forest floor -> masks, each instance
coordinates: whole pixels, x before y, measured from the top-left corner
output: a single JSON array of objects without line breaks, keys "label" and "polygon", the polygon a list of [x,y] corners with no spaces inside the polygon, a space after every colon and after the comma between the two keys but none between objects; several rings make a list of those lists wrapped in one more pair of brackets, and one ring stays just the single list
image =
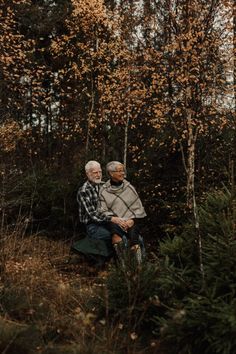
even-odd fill
[{"label": "forest floor", "polygon": [[[139,338],[135,332],[125,333],[123,324],[115,321],[107,315],[107,319],[99,315],[99,302],[105,293],[105,284],[111,268],[115,266],[112,258],[102,269],[93,266],[80,254],[71,253],[71,241],[55,240],[39,235],[33,235],[28,238],[13,234],[6,237],[3,250],[0,286],[1,307],[0,312],[0,352],[9,353],[22,353],[64,354],[76,353],[91,354],[95,353],[106,354],[151,354],[160,353],[158,340],[153,339]],[[37,338],[35,345],[32,338],[28,337],[29,333],[25,330],[23,334],[23,348],[21,337],[17,335],[20,327],[23,331],[24,326],[37,328],[42,339]],[[3,321],[3,328],[10,328],[12,333],[1,332],[1,321]],[[24,347],[28,341],[33,345],[29,348]]]}]

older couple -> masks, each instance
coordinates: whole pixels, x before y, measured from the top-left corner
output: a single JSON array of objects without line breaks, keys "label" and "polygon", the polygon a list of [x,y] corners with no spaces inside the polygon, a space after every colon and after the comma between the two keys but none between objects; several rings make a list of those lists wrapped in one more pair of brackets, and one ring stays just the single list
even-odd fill
[{"label": "older couple", "polygon": [[92,239],[99,239],[108,242],[112,242],[117,255],[119,258],[120,250],[123,246],[123,241],[124,237],[128,240],[131,248],[138,256],[140,262],[140,236],[139,232],[140,222],[146,215],[141,201],[135,189],[125,178],[125,170],[123,164],[117,161],[112,161],[107,164],[106,169],[109,179],[106,183],[102,182],[102,172],[100,164],[96,161],[89,161],[84,168],[88,179],[78,191],[77,198],[79,206],[79,217],[81,222],[85,224],[88,237]]}]

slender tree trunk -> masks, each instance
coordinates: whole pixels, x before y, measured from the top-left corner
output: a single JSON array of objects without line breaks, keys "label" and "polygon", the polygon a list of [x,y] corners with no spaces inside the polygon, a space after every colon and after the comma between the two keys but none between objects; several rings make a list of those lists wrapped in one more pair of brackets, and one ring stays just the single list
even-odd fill
[{"label": "slender tree trunk", "polygon": [[195,152],[198,129],[193,126],[193,122],[191,110],[191,107],[187,106],[190,101],[191,90],[189,86],[186,90],[186,105],[187,119],[188,137],[187,160],[187,205],[193,214],[196,233],[196,239],[198,246],[199,260],[199,264],[203,282],[204,285],[204,271],[202,255],[202,239],[200,231],[199,217],[197,203],[196,204],[195,185]]},{"label": "slender tree trunk", "polygon": [[[204,279],[204,272],[202,254],[202,240],[200,230],[199,218],[198,209],[196,201],[195,188],[195,152],[197,135],[198,131],[197,128],[193,130],[191,109],[187,107],[187,120],[188,134],[187,167],[187,205],[193,213],[196,232],[197,244],[198,244],[199,260],[200,269],[202,276],[203,281]],[[187,91],[190,95],[190,88],[187,88]],[[188,95],[185,96],[189,99]]]},{"label": "slender tree trunk", "polygon": [[91,106],[90,111],[88,115],[87,128],[86,141],[85,152],[85,156],[87,160],[89,149],[90,134],[91,126],[91,122],[94,109],[94,84],[93,79],[92,79],[91,102]]},{"label": "slender tree trunk", "polygon": [[236,107],[236,2],[232,0],[233,2],[233,51],[234,59],[233,66],[233,91],[234,103],[233,101],[234,109],[234,124],[235,128],[234,133],[233,148],[233,152],[231,162],[231,188],[232,202],[233,222],[233,226],[234,238],[236,238],[236,200],[235,179],[236,171],[235,173],[236,167],[235,169],[236,163],[236,113],[235,115]]},{"label": "slender tree trunk", "polygon": [[[128,133],[130,118],[129,106],[130,104],[129,99],[130,101],[130,85],[131,79],[130,75],[131,75],[129,71],[128,88],[128,104],[127,109],[128,107],[127,113],[127,117],[125,125],[124,136],[124,149],[123,162],[125,170],[127,166],[127,162],[128,146]],[[131,63],[130,61],[130,65],[131,67]],[[132,51],[132,46],[131,49]]]},{"label": "slender tree trunk", "polygon": [[[187,117],[188,136],[187,153],[187,205],[191,210],[193,207],[195,195],[195,146],[197,134],[198,133],[194,133],[193,129],[192,120],[192,116],[191,109],[187,108],[186,107]],[[189,91],[189,88],[187,88],[187,91]],[[186,95],[188,99],[189,96]]]},{"label": "slender tree trunk", "polygon": [[6,200],[5,202],[6,184],[6,168],[4,163],[3,162],[0,166],[1,170],[2,180],[1,197],[1,228],[0,233],[1,231],[0,239],[2,235],[3,235],[5,222],[5,206]]},{"label": "slender tree trunk", "polygon": [[126,170],[127,163],[127,159],[128,145],[128,130],[130,117],[129,119],[129,112],[128,114],[125,127],[124,145],[124,150],[123,163]]},{"label": "slender tree trunk", "polygon": [[[234,63],[234,82],[234,93],[233,91],[234,97],[234,112],[236,109],[236,3],[234,0],[233,3],[233,45]],[[236,118],[235,119],[236,121]]]}]

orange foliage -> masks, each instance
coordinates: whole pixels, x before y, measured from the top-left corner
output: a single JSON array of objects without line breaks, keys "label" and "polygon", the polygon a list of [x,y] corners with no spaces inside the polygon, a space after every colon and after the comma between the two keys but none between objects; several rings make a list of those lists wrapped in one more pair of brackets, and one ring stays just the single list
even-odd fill
[{"label": "orange foliage", "polygon": [[0,125],[0,145],[1,149],[5,152],[11,152],[15,150],[18,141],[22,138],[23,134],[23,132],[18,123],[12,120],[8,120],[6,121]]}]

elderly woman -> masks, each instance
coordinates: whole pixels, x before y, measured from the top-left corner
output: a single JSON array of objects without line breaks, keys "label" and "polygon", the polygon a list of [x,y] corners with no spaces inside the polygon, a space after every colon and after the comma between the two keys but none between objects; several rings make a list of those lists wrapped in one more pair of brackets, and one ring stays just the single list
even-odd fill
[{"label": "elderly woman", "polygon": [[115,161],[107,163],[106,169],[110,179],[101,187],[99,196],[100,202],[100,210],[107,216],[115,216],[121,218],[124,222],[122,226],[112,223],[111,224],[112,242],[117,254],[122,244],[122,237],[126,236],[130,244],[131,250],[135,252],[137,260],[141,261],[140,239],[139,228],[140,220],[146,216],[146,213],[139,197],[135,189],[125,178],[125,171],[124,166],[121,162]]}]

